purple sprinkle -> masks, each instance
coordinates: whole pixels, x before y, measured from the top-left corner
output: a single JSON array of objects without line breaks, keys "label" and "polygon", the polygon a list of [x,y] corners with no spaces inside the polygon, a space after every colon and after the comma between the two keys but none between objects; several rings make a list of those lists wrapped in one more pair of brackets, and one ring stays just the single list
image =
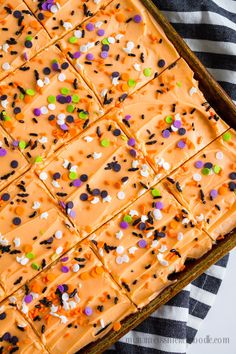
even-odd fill
[{"label": "purple sprinkle", "polygon": [[82,183],[80,179],[75,179],[73,182],[73,186],[75,187],[79,187],[83,184]]},{"label": "purple sprinkle", "polygon": [[112,73],[112,77],[115,78],[116,78],[120,76],[120,73],[116,71]]},{"label": "purple sprinkle", "polygon": [[127,121],[131,118],[131,115],[126,115],[125,118],[126,122]]},{"label": "purple sprinkle", "polygon": [[52,69],[55,71],[57,71],[59,68],[59,66],[57,62],[54,62],[52,65]]},{"label": "purple sprinkle", "polygon": [[23,55],[25,60],[28,61],[28,56],[26,52],[24,52]]},{"label": "purple sprinkle", "polygon": [[86,29],[89,31],[93,31],[94,29],[94,25],[92,23],[88,23],[86,26]]},{"label": "purple sprinkle", "polygon": [[97,32],[98,36],[104,36],[105,35],[105,31],[103,29],[99,29]]},{"label": "purple sprinkle", "polygon": [[129,150],[131,151],[129,151],[131,156],[135,158],[137,154],[136,150],[132,149]]},{"label": "purple sprinkle", "polygon": [[216,198],[218,194],[217,190],[214,189],[210,191],[210,197],[212,198]]},{"label": "purple sprinkle", "polygon": [[157,201],[155,205],[156,209],[162,210],[160,209],[164,209],[162,208],[164,207],[162,202],[158,201],[158,203]]},{"label": "purple sprinkle", "polygon": [[135,144],[136,142],[134,138],[130,138],[128,141],[128,145],[131,146],[135,146]]},{"label": "purple sprinkle", "polygon": [[108,56],[108,52],[104,51],[102,51],[100,55],[102,59],[106,59]]},{"label": "purple sprinkle", "polygon": [[179,129],[181,126],[182,125],[180,120],[175,120],[173,124],[174,127]]},{"label": "purple sprinkle", "polygon": [[69,268],[67,266],[63,266],[62,265],[61,270],[63,273],[68,273],[69,272]]},{"label": "purple sprinkle", "polygon": [[169,138],[170,134],[170,131],[166,129],[166,131],[165,129],[162,133],[162,137],[165,138]]},{"label": "purple sprinkle", "polygon": [[135,15],[133,19],[135,23],[139,23],[142,22],[142,16],[140,15]]},{"label": "purple sprinkle", "polygon": [[30,294],[26,295],[24,298],[24,302],[28,304],[32,302],[33,298],[34,297]]},{"label": "purple sprinkle", "polygon": [[73,56],[74,59],[78,59],[81,55],[82,54],[78,51],[74,53]]},{"label": "purple sprinkle", "polygon": [[92,53],[88,53],[86,56],[86,58],[87,60],[92,61],[94,59],[94,55]]},{"label": "purple sprinkle", "polygon": [[122,229],[127,229],[129,225],[126,221],[121,221],[120,226]]},{"label": "purple sprinkle", "polygon": [[48,3],[46,2],[45,1],[42,5],[42,10],[47,11],[48,9]]},{"label": "purple sprinkle", "polygon": [[178,147],[182,149],[185,148],[186,144],[183,140],[180,140],[177,145]]},{"label": "purple sprinkle", "polygon": [[69,215],[71,218],[75,218],[76,216],[76,212],[73,210],[71,210],[69,214]]},{"label": "purple sprinkle", "polygon": [[36,116],[40,116],[41,114],[41,110],[39,108],[35,108],[34,111],[33,111]]},{"label": "purple sprinkle", "polygon": [[66,101],[67,103],[71,103],[72,99],[72,96],[68,95],[67,97],[66,95]]},{"label": "purple sprinkle", "polygon": [[9,332],[5,332],[3,336],[0,338],[4,341],[8,341],[9,342],[11,338],[11,334]]},{"label": "purple sprinkle", "polygon": [[14,147],[18,147],[19,145],[19,141],[14,140],[12,143],[12,144]]},{"label": "purple sprinkle", "polygon": [[67,262],[69,258],[70,257],[63,257],[63,259],[62,257],[60,261],[63,262]]},{"label": "purple sprinkle", "polygon": [[91,307],[87,307],[89,306],[85,307],[84,312],[87,316],[91,316],[93,312]]},{"label": "purple sprinkle", "polygon": [[63,285],[58,285],[57,288],[62,294],[64,291],[64,289]]},{"label": "purple sprinkle", "polygon": [[1,148],[0,149],[0,157],[4,157],[7,153],[7,151],[5,149]]},{"label": "purple sprinkle", "polygon": [[64,202],[63,201],[59,201],[59,205],[64,209],[66,208],[66,206]]},{"label": "purple sprinkle", "polygon": [[147,244],[146,240],[143,239],[139,241],[138,244],[140,248],[146,248]]},{"label": "purple sprinkle", "polygon": [[196,168],[201,169],[203,166],[203,162],[199,160],[197,161],[196,161],[194,165],[195,167]]},{"label": "purple sprinkle", "polygon": [[67,131],[68,130],[68,126],[64,123],[65,124],[60,125],[60,127],[63,131]]}]

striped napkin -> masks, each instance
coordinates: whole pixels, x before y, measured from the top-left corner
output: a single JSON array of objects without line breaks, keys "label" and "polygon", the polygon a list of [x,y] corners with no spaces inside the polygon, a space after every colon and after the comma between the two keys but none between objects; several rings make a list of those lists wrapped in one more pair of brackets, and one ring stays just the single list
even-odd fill
[{"label": "striped napkin", "polygon": [[[187,353],[188,345],[192,343],[201,324],[211,307],[220,287],[228,261],[228,254],[214,265],[170,301],[155,312],[146,320],[135,329],[122,338],[105,353],[132,354],[178,354]],[[206,67],[236,103],[236,0],[170,0],[166,1],[160,0],[152,0],[158,6]]]}]

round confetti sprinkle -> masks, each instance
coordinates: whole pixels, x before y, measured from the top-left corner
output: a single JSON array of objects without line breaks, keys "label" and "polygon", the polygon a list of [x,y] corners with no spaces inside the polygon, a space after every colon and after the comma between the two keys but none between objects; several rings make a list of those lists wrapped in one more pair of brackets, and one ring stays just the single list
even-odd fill
[{"label": "round confetti sprinkle", "polygon": [[183,140],[180,140],[177,145],[178,147],[182,149],[185,148],[186,144]]},{"label": "round confetti sprinkle", "polygon": [[193,180],[197,182],[201,181],[202,178],[200,174],[196,173],[193,175]]},{"label": "round confetti sprinkle", "polygon": [[123,220],[120,224],[120,227],[123,229],[127,229],[129,225],[128,222],[124,221]]},{"label": "round confetti sprinkle", "polygon": [[53,179],[56,180],[61,178],[61,174],[58,172],[57,172],[53,174]]},{"label": "round confetti sprinkle", "polygon": [[138,246],[141,248],[146,248],[147,244],[146,240],[143,239],[138,242]]},{"label": "round confetti sprinkle", "polygon": [[35,108],[33,111],[36,116],[40,116],[41,114],[41,110],[39,108]]},{"label": "round confetti sprinkle", "polygon": [[162,137],[165,138],[169,138],[170,136],[170,131],[166,129],[166,131],[165,129],[162,133]]},{"label": "round confetti sprinkle", "polygon": [[75,172],[70,172],[69,175],[69,179],[71,180],[75,180],[77,177],[77,173]]},{"label": "round confetti sprinkle", "polygon": [[141,23],[142,21],[142,16],[138,14],[134,16],[133,19],[135,23]]},{"label": "round confetti sprinkle", "polygon": [[185,128],[181,128],[178,130],[178,134],[181,136],[185,135],[186,133],[186,129]]},{"label": "round confetti sprinkle", "polygon": [[203,168],[201,171],[203,175],[209,175],[210,173],[210,169],[206,168]]},{"label": "round confetti sprinkle", "polygon": [[155,203],[155,204],[156,209],[160,209],[159,210],[163,209],[163,207],[164,207],[162,202],[159,201]]},{"label": "round confetti sprinkle", "polygon": [[6,156],[7,152],[4,148],[0,148],[0,157],[2,157]]},{"label": "round confetti sprinkle", "polygon": [[219,174],[221,170],[221,167],[217,165],[214,165],[213,170],[216,174]]},{"label": "round confetti sprinkle", "polygon": [[210,191],[210,197],[212,198],[216,198],[218,194],[217,190],[214,189]]},{"label": "round confetti sprinkle", "polygon": [[194,168],[198,168],[199,169],[203,167],[203,162],[199,160],[197,161],[196,161],[194,165],[196,167]]},{"label": "round confetti sprinkle", "polygon": [[88,176],[86,174],[82,174],[80,177],[80,179],[82,182],[86,182],[88,180]]},{"label": "round confetti sprinkle", "polygon": [[93,312],[91,307],[87,307],[89,306],[85,307],[84,312],[86,315],[87,316],[91,316]]},{"label": "round confetti sprinkle", "polygon": [[229,174],[229,178],[232,180],[236,180],[236,172],[233,172]]},{"label": "round confetti sprinkle", "polygon": [[75,187],[79,187],[83,184],[82,183],[80,179],[75,179],[73,182],[73,186]]},{"label": "round confetti sprinkle", "polygon": [[109,147],[110,143],[111,142],[107,139],[102,139],[101,142],[101,146],[105,147]]},{"label": "round confetti sprinkle", "polygon": [[173,124],[174,127],[178,129],[181,128],[182,123],[181,122],[180,120],[175,120]]},{"label": "round confetti sprinkle", "polygon": [[230,191],[234,192],[236,189],[236,183],[232,182],[229,182],[229,187]]},{"label": "round confetti sprinkle", "polygon": [[128,81],[128,85],[131,89],[132,88],[136,86],[136,81],[133,79],[129,79]]},{"label": "round confetti sprinkle", "polygon": [[160,197],[161,195],[160,191],[157,189],[152,189],[151,192],[152,196],[155,197]]},{"label": "round confetti sprinkle", "polygon": [[93,31],[94,29],[94,25],[92,23],[88,23],[86,26],[86,29],[89,31]]},{"label": "round confetti sprinkle", "polygon": [[24,298],[24,302],[28,304],[32,302],[33,298],[34,297],[30,294],[26,295]]},{"label": "round confetti sprinkle", "polygon": [[105,31],[103,29],[99,29],[97,32],[98,36],[104,36],[105,35]]},{"label": "round confetti sprinkle", "polygon": [[127,215],[124,216],[123,221],[128,222],[126,223],[131,223],[132,221],[132,217],[131,216],[127,214]]},{"label": "round confetti sprinkle", "polygon": [[229,132],[227,132],[223,134],[223,139],[226,143],[227,142],[231,140],[231,133]]},{"label": "round confetti sprinkle", "polygon": [[163,68],[166,64],[165,60],[161,59],[158,61],[158,67]]},{"label": "round confetti sprinkle", "polygon": [[135,158],[137,154],[136,150],[132,149],[131,148],[129,152],[132,157]]},{"label": "round confetti sprinkle", "polygon": [[108,53],[106,51],[102,51],[100,55],[102,59],[106,59],[108,57]]},{"label": "round confetti sprinkle", "polygon": [[15,226],[16,224],[16,226],[21,224],[21,219],[19,217],[15,217],[15,219],[14,217],[12,221]]},{"label": "round confetti sprinkle", "polygon": [[63,266],[62,265],[61,270],[63,273],[68,273],[69,272],[69,268],[67,266]]},{"label": "round confetti sprinkle", "polygon": [[131,146],[135,146],[136,142],[134,138],[130,138],[128,141],[128,145]]},{"label": "round confetti sprinkle", "polygon": [[145,68],[143,72],[145,77],[150,77],[152,74],[152,69],[150,68]]},{"label": "round confetti sprinkle", "polygon": [[92,61],[94,59],[94,55],[92,53],[88,53],[86,56],[86,58],[87,60]]},{"label": "round confetti sprinkle", "polygon": [[4,193],[1,197],[2,200],[4,201],[8,201],[10,198],[10,194],[8,193]]},{"label": "round confetti sprinkle", "polygon": [[174,121],[173,120],[172,116],[168,115],[165,119],[166,123],[170,124]]},{"label": "round confetti sprinkle", "polygon": [[71,210],[69,214],[70,217],[74,219],[76,216],[76,212],[73,210]]},{"label": "round confetti sprinkle", "polygon": [[82,193],[80,196],[80,200],[83,201],[87,201],[88,199],[88,195],[86,193]]},{"label": "round confetti sprinkle", "polygon": [[113,134],[115,136],[120,136],[121,132],[120,129],[114,129]]}]

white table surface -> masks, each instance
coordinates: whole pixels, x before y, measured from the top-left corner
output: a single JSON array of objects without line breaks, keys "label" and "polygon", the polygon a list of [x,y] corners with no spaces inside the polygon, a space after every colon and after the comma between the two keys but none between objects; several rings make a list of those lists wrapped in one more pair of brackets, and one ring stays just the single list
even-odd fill
[{"label": "white table surface", "polygon": [[[207,317],[204,321],[196,337],[197,340],[189,347],[188,354],[220,354],[224,353],[231,354],[236,354],[236,272],[236,250],[231,252],[228,265],[224,279],[214,304]],[[211,341],[215,340],[215,344],[203,342],[207,340],[207,336],[210,336]],[[227,343],[223,344],[224,339]]]}]

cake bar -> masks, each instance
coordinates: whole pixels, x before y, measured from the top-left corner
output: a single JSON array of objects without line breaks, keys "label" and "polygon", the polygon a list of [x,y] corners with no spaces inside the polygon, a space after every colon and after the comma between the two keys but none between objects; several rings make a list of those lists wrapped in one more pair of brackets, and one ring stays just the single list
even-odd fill
[{"label": "cake bar", "polygon": [[196,227],[191,216],[175,199],[170,193],[168,193],[162,184],[157,184],[135,202],[127,209],[111,220],[89,237],[97,253],[115,280],[123,287],[127,294],[138,307],[142,307],[147,304],[153,299],[165,288],[173,282],[167,277],[172,273],[181,271],[185,268],[184,263],[189,258],[197,259],[211,249],[212,241],[208,235]]},{"label": "cake bar", "polygon": [[170,190],[180,202],[183,205],[192,212],[196,220],[210,235],[214,240],[230,232],[235,227],[236,207],[236,134],[234,130],[230,129],[191,159],[185,164],[181,166],[178,170],[167,178],[166,183]]}]

